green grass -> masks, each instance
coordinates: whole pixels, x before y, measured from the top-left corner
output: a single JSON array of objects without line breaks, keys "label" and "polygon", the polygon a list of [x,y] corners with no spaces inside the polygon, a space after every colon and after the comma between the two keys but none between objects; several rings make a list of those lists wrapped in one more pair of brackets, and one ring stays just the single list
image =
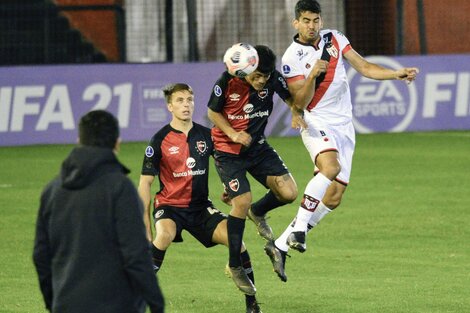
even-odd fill
[{"label": "green grass", "polygon": [[[418,133],[359,135],[350,185],[339,209],[326,217],[308,237],[308,252],[301,254],[292,251],[287,263],[288,283],[282,283],[272,271],[270,262],[263,252],[263,241],[257,236],[253,224],[247,223],[245,238],[254,266],[259,300],[265,313],[379,312],[384,313],[415,312],[431,313],[454,312],[469,312],[470,305],[470,132],[431,132]],[[34,227],[40,192],[45,184],[59,171],[60,163],[73,146],[68,145],[0,148],[0,209],[0,312],[45,312],[31,258]],[[229,255],[227,249],[221,245],[207,250],[186,233],[184,243],[171,245],[159,276],[160,283],[164,292],[169,313],[244,312],[244,298],[222,271]],[[311,163],[299,137],[289,138],[271,138],[270,142],[280,154],[296,179],[301,194],[312,173]],[[145,143],[127,143],[122,148],[119,159],[132,169],[131,179],[137,184]],[[295,205],[286,206],[273,212],[269,221],[276,234],[280,233],[296,214],[298,204],[297,200]],[[228,208],[219,201],[222,186],[213,168],[211,174],[211,197],[221,210],[228,212]],[[253,181],[252,188],[255,198],[262,196],[266,190]]]}]

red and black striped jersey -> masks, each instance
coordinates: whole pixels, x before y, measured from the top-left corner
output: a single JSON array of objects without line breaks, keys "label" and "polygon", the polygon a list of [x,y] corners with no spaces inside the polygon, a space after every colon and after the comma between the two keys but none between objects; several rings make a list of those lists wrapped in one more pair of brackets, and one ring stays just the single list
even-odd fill
[{"label": "red and black striped jersey", "polygon": [[[250,134],[252,138],[252,142],[256,142],[263,137],[266,126],[273,109],[273,97],[276,92],[284,101],[290,97],[286,81],[276,69],[271,75],[264,88],[260,91],[256,90],[247,82],[244,79],[232,76],[228,72],[224,72],[215,84],[209,101],[208,106],[211,110],[222,114],[236,131],[245,131]],[[222,130],[214,126],[211,131],[216,150],[237,155],[241,153],[245,148],[240,144],[234,142],[229,139]]]},{"label": "red and black striped jersey", "polygon": [[167,205],[178,207],[207,206],[211,205],[211,201],[208,198],[208,188],[209,158],[213,153],[214,149],[209,128],[208,128],[193,122],[193,126],[188,135],[171,127],[169,124],[165,126],[152,137],[146,149],[141,174],[145,175],[159,176],[160,188],[156,195],[156,200],[157,206]]}]

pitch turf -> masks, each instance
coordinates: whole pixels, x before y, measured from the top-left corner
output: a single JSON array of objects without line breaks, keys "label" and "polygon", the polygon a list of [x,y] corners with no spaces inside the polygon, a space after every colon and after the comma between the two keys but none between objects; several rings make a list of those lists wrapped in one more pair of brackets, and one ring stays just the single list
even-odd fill
[{"label": "pitch turf", "polygon": [[[340,208],[326,217],[318,227],[308,236],[306,253],[300,254],[293,251],[287,261],[288,283],[282,283],[272,271],[270,262],[263,252],[263,240],[257,236],[253,225],[248,221],[245,234],[245,241],[252,257],[259,299],[264,313],[378,312],[382,313],[417,312],[429,313],[456,312],[469,312],[470,305],[470,132],[431,132],[424,133],[358,135],[351,182]],[[71,149],[70,145],[4,148],[0,148],[0,209],[0,312],[45,312],[31,258],[33,235],[40,190],[57,172],[61,162]],[[220,246],[206,250],[186,233],[184,243],[171,246],[158,277],[166,298],[167,312],[174,313],[244,312],[244,298],[223,271],[227,258],[227,248]],[[312,172],[310,160],[299,138],[270,138],[270,142],[280,154],[296,179],[301,193]],[[137,184],[145,143],[128,143],[123,146],[120,155],[121,161],[132,169],[131,179]],[[269,222],[278,235],[291,220],[297,210],[297,202],[272,212]],[[211,197],[221,210],[228,212],[228,208],[218,200],[222,188],[216,173],[212,168],[211,177]],[[266,192],[254,181],[252,185],[255,199]]]}]

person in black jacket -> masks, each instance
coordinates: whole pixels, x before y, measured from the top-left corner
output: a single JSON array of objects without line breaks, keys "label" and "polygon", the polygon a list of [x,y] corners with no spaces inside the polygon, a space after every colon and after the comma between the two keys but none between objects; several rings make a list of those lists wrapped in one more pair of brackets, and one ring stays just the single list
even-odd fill
[{"label": "person in black jacket", "polygon": [[54,313],[93,313],[144,313],[147,303],[152,313],[164,313],[164,300],[152,268],[152,261],[143,221],[143,206],[134,185],[126,176],[130,171],[115,158],[120,145],[118,121],[113,115],[105,111],[97,110],[88,113],[82,117],[79,123],[79,144],[63,162],[60,175],[49,183],[42,193],[37,221],[33,258],[39,278],[40,287],[47,309]]}]

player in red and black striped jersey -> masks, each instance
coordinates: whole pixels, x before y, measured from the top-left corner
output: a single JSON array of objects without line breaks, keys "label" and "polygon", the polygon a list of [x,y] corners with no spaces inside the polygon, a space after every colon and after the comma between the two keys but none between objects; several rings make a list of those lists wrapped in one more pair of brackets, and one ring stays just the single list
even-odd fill
[{"label": "player in red and black striped jersey", "polygon": [[[256,224],[259,234],[268,241],[272,241],[274,237],[271,228],[267,224],[265,218],[266,213],[273,209],[295,200],[297,196],[297,186],[287,168],[275,150],[267,143],[264,132],[269,117],[273,110],[273,97],[276,92],[289,106],[293,107],[286,82],[280,73],[275,69],[276,57],[272,50],[259,44],[256,48],[259,58],[257,70],[243,78],[231,76],[228,72],[224,72],[215,84],[208,105],[208,116],[215,125],[212,129],[212,135],[215,147],[216,168],[230,198],[232,207],[228,220],[229,244],[229,267],[240,267],[239,253],[245,225],[245,220],[247,216]],[[247,175],[248,171],[255,179],[269,189],[265,196],[258,201],[252,204],[252,196]],[[300,113],[293,110],[293,126],[304,126]],[[284,282],[285,277],[280,276]]]},{"label": "player in red and black striped jersey", "polygon": [[[181,231],[186,230],[206,247],[211,247],[217,244],[223,244],[228,246],[227,217],[215,208],[209,198],[208,185],[209,159],[214,150],[210,129],[191,121],[194,110],[194,96],[191,87],[186,84],[179,83],[166,86],[164,92],[168,109],[172,114],[172,121],[157,132],[151,139],[146,149],[138,189],[146,210],[144,217],[148,238],[152,243],[152,253],[155,271],[160,270],[166,251],[173,241],[182,242]],[[238,288],[246,294],[247,312],[261,312],[255,298],[254,276],[248,252],[242,242],[242,249],[238,256],[242,265],[236,273],[230,273]],[[154,198],[154,214],[156,234],[153,239],[150,221],[151,188],[156,175],[159,179],[160,187]]]}]

